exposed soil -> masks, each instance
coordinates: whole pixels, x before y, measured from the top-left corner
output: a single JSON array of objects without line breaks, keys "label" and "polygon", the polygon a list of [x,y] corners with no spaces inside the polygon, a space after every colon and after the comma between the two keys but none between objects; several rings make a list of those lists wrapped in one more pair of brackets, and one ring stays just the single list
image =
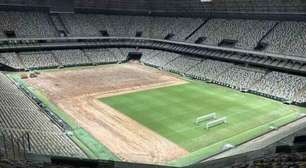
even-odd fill
[{"label": "exposed soil", "polygon": [[67,69],[42,72],[37,78],[27,79],[30,84],[44,92],[49,98],[53,102],[59,106],[64,111],[77,121],[81,127],[85,129],[108,148],[116,155],[124,161],[146,163],[163,164],[171,160],[177,159],[187,154],[186,150],[133,120],[122,113],[97,100],[99,98],[143,90],[174,85],[182,84],[187,82],[152,68],[137,64],[122,64],[120,65],[100,66],[92,68],[80,69]]}]

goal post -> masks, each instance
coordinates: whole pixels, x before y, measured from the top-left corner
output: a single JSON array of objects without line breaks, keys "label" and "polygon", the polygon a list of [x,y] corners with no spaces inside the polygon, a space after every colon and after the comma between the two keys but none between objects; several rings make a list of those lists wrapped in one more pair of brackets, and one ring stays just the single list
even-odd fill
[{"label": "goal post", "polygon": [[202,116],[196,118],[195,120],[195,124],[197,125],[202,122],[213,119],[216,119],[216,113],[212,113]]},{"label": "goal post", "polygon": [[221,117],[223,118],[216,119],[212,121],[207,122],[206,125],[206,129],[209,129],[210,128],[218,125],[227,123],[227,117]]}]

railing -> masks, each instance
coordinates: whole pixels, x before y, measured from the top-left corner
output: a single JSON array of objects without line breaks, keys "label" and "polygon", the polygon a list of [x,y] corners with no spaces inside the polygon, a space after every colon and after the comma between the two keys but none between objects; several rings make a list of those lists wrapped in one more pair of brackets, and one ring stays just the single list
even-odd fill
[{"label": "railing", "polygon": [[144,38],[134,37],[53,37],[49,38],[22,38],[4,39],[0,39],[0,47],[2,48],[6,45],[16,45],[15,49],[19,44],[22,48],[22,44],[26,44],[39,45],[42,47],[47,46],[46,44],[50,44],[73,43],[87,43],[100,42],[101,44],[105,43],[109,43],[125,45],[139,46],[140,47],[145,46],[168,45],[173,45],[186,47],[190,47],[202,49],[207,49],[223,51],[228,52],[232,52],[236,53],[253,55],[269,57],[284,59],[288,59],[293,60],[306,62],[306,57],[299,56],[293,55],[286,55],[270,53],[263,52],[257,51],[240,49],[236,48],[231,48],[215,46],[210,45],[198,44],[189,43],[176,41],[172,41],[159,39]]},{"label": "railing", "polygon": [[[291,67],[288,67],[276,64],[277,65],[271,65],[270,63],[266,63],[265,60],[277,60],[287,62],[289,61],[299,65],[302,67],[306,67],[306,57],[291,55],[285,55],[248,50],[215,46],[173,41],[157,39],[130,37],[60,37],[56,38],[24,38],[4,39],[0,39],[0,52],[8,52],[31,51],[44,50],[67,49],[103,48],[119,47],[134,48],[142,48],[168,51],[173,52],[200,56],[209,58],[241,63],[245,63],[257,66],[262,66],[286,70],[290,70],[299,73],[306,73],[306,68],[295,69]],[[259,58],[260,61],[252,59],[248,58]],[[211,52],[219,52],[219,54],[213,53]]]}]

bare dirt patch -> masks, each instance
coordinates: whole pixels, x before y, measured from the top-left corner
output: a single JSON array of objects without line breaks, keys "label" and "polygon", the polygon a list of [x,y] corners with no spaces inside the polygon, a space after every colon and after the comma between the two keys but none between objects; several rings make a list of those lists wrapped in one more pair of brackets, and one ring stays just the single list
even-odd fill
[{"label": "bare dirt patch", "polygon": [[102,66],[84,69],[67,69],[48,72],[42,72],[37,78],[27,79],[28,83],[44,92],[49,97],[51,101],[58,105],[64,111],[77,121],[81,127],[85,129],[114,153],[124,161],[146,163],[163,164],[171,160],[177,159],[189,153],[188,151],[156,133],[123,114],[97,100],[99,98],[143,90],[174,85],[182,84],[186,82],[177,78],[155,69],[137,64],[123,64],[119,65]]}]

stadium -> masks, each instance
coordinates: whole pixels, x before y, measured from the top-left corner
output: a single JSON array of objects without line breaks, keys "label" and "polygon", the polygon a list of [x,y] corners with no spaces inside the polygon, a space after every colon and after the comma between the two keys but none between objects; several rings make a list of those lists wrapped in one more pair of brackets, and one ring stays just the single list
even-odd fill
[{"label": "stadium", "polygon": [[306,2],[299,0],[286,1],[274,0],[130,0],[0,0],[0,167],[104,167],[108,168],[141,167],[206,167],[221,168],[228,167],[239,168],[262,167],[306,167],[306,13]]}]

